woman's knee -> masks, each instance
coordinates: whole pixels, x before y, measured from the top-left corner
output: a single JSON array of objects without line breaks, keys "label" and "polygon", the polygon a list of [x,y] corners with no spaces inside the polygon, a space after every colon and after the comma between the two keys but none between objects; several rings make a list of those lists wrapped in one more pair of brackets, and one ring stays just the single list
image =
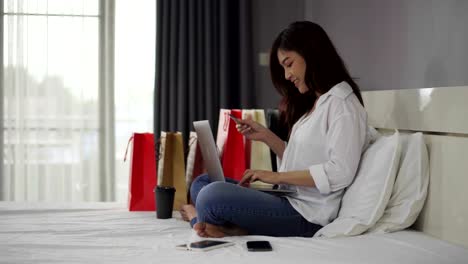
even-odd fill
[{"label": "woman's knee", "polygon": [[208,174],[204,173],[206,174],[202,174],[196,177],[193,181],[193,183],[202,182],[210,182],[210,178],[209,178]]},{"label": "woman's knee", "polygon": [[230,196],[231,190],[234,185],[229,183],[223,182],[213,182],[203,188],[199,193],[197,198],[196,205],[197,209],[206,209],[215,207],[219,205],[226,205],[226,201],[227,196]]},{"label": "woman's knee", "polygon": [[205,185],[209,184],[210,182],[210,180],[208,174],[204,174],[197,176],[192,182],[190,187],[190,191],[192,192],[197,190],[194,189],[200,188]]},{"label": "woman's knee", "polygon": [[190,197],[193,203],[195,203],[197,199],[197,197],[199,193],[204,187],[205,186],[210,184],[210,180],[207,174],[202,174],[195,178],[191,184],[190,189]]}]

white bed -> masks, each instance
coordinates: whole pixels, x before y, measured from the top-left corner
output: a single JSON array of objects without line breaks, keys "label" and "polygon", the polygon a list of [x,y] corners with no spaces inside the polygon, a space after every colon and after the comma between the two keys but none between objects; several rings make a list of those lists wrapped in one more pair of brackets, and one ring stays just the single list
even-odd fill
[{"label": "white bed", "polygon": [[[128,212],[125,204],[111,203],[88,203],[74,204],[0,202],[0,263],[96,263],[137,262],[178,263],[285,263],[414,263],[468,263],[468,196],[464,194],[468,181],[467,173],[468,169],[468,122],[464,121],[468,115],[468,107],[463,104],[468,97],[468,86],[447,88],[365,92],[363,95],[369,115],[370,124],[383,130],[397,128],[403,132],[423,131],[430,155],[430,184],[427,202],[413,230],[407,230],[388,234],[372,235],[367,234],[348,238],[282,238],[251,236],[225,238],[236,243],[234,246],[202,253],[175,250],[176,245],[199,239],[176,212],[173,219],[157,220],[154,212]],[[274,248],[273,252],[257,253],[248,252],[245,247],[245,241],[268,239]]]},{"label": "white bed", "polygon": [[[108,203],[57,204],[9,203],[0,203],[0,263],[23,263],[27,262],[42,263],[64,262],[69,263],[119,262],[136,263],[223,263],[227,264],[252,263],[282,263],[286,260],[291,263],[468,263],[468,250],[415,231],[406,231],[380,235],[367,235],[345,238],[326,239],[310,238],[282,238],[251,236],[226,238],[236,242],[235,246],[206,252],[192,252],[175,250],[175,245],[187,242],[194,236],[187,223],[181,220],[177,213],[175,218],[167,220],[157,220],[153,212],[128,212],[124,204]],[[245,241],[265,238],[270,241],[275,251],[268,253],[249,253],[245,247]]]}]

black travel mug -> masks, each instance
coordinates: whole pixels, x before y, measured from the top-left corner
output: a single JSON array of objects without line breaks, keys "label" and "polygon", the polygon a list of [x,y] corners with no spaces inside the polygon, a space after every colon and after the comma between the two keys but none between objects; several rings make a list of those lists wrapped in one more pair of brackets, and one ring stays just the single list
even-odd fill
[{"label": "black travel mug", "polygon": [[155,188],[156,210],[156,215],[158,219],[167,219],[172,218],[173,205],[174,201],[175,191],[176,191],[174,187],[168,186],[158,186]]}]

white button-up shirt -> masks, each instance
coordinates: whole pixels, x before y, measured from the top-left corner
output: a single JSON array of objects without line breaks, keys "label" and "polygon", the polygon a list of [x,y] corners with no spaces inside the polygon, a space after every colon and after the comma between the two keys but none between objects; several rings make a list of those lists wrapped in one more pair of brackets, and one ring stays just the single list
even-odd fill
[{"label": "white button-up shirt", "polygon": [[314,111],[301,117],[294,125],[292,129],[290,139],[285,149],[278,171],[283,172],[289,171],[308,170],[315,183],[316,187],[310,187],[290,185],[282,186],[284,188],[297,190],[295,194],[286,196],[290,203],[302,216],[310,222],[324,226],[334,220],[337,216],[345,188],[351,184],[356,174],[362,153],[369,141],[367,130],[367,114],[349,84],[345,82],[341,82],[319,97]]}]

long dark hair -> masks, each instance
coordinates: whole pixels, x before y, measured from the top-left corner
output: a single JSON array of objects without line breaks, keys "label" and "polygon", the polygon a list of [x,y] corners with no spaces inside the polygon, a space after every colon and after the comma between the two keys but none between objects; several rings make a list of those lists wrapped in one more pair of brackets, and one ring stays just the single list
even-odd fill
[{"label": "long dark hair", "polygon": [[[318,25],[312,22],[306,21],[299,21],[291,24],[278,35],[272,46],[270,54],[270,71],[273,84],[282,97],[279,107],[281,118],[287,127],[290,135],[290,133],[295,122],[302,116],[311,111],[317,98],[316,92],[323,94],[327,92],[335,85],[345,80],[352,88],[359,101],[364,105],[358,85],[354,81],[347,70],[345,65],[325,31]],[[305,79],[305,83],[310,90],[302,95],[293,83],[285,79],[284,71],[278,60],[277,54],[279,49],[286,51],[294,51],[304,58],[306,64]]]}]

